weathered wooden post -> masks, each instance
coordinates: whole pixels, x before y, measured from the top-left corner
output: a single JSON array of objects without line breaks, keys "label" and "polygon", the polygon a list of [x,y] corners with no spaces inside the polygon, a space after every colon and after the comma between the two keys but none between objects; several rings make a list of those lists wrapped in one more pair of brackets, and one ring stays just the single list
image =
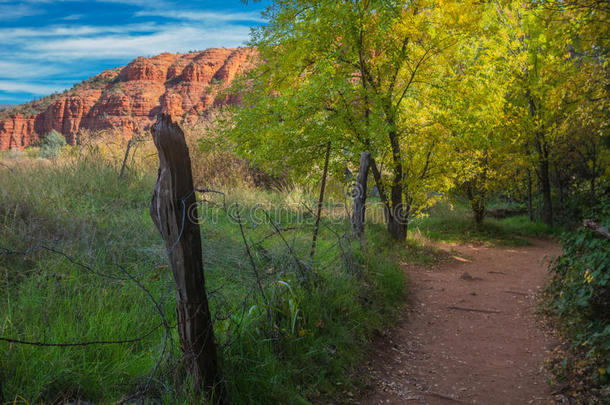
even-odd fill
[{"label": "weathered wooden post", "polygon": [[326,145],[326,149],[325,160],[321,185],[319,198],[317,206],[316,220],[315,222],[311,248],[310,251],[310,259],[313,260],[316,246],[319,227],[323,205],[326,183],[328,171],[329,160],[331,147],[331,143],[329,140]]},{"label": "weathered wooden post", "polygon": [[119,179],[122,179],[127,165],[127,161],[131,150],[131,148],[135,142],[135,138],[133,136],[128,142],[122,165],[120,170]]},{"label": "weathered wooden post", "polygon": [[152,136],[159,155],[160,167],[150,206],[150,214],[165,243],[172,269],[177,291],[177,303],[178,333],[188,370],[193,379],[195,391],[204,390],[209,397],[213,394],[217,402],[223,390],[220,382],[213,328],[206,292],[203,268],[200,226],[189,217],[189,211],[195,207],[196,199],[192,177],[190,158],[183,131],[168,115],[160,115],[152,128]]},{"label": "weathered wooden post", "polygon": [[352,224],[352,231],[354,236],[359,237],[364,233],[365,207],[366,203],[367,185],[368,174],[371,158],[370,160],[371,154],[368,152],[361,152],[360,160],[360,164],[357,181],[354,187],[353,194],[354,201],[353,205]]}]

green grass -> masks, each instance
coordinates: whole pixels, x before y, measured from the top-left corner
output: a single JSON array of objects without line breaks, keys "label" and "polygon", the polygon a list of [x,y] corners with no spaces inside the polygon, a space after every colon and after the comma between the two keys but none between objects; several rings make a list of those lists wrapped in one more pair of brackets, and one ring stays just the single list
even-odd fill
[{"label": "green grass", "polygon": [[471,214],[465,205],[457,204],[452,207],[447,204],[440,204],[430,210],[429,215],[413,220],[410,224],[410,231],[417,234],[421,233],[426,239],[454,243],[471,243],[489,245],[502,245],[517,246],[530,244],[527,238],[540,238],[556,236],[562,231],[558,228],[551,227],[541,222],[530,222],[526,215],[519,215],[501,219],[485,218],[481,225],[477,225],[472,218]]},{"label": "green grass", "polygon": [[[170,325],[176,325],[174,285],[162,242],[147,212],[156,173],[156,162],[144,148],[123,179],[118,178],[122,154],[104,144],[78,151],[68,149],[61,158],[51,161],[15,156],[0,168],[0,245],[18,251],[40,244],[58,249],[89,268],[84,268],[53,252],[38,250],[26,256],[0,253],[0,336],[30,341],[65,342],[130,339],[155,330],[143,340],[129,344],[58,348],[40,347],[0,342],[0,384],[5,402],[50,403],[79,399],[111,404],[143,390],[143,400],[167,403],[190,403],[202,401],[189,388],[175,327],[166,348],[160,316],[147,293],[157,300]],[[392,241],[383,225],[369,220],[363,242],[349,238],[349,223],[332,219],[344,208],[331,207],[323,218],[314,261],[309,260],[313,222],[303,203],[313,204],[316,198],[299,188],[279,192],[257,190],[229,178],[231,187],[224,189],[227,207],[239,203],[244,230],[267,299],[263,299],[232,210],[223,209],[223,196],[205,193],[200,211],[205,271],[223,375],[231,401],[235,404],[331,402],[341,401],[347,390],[358,391],[359,377],[352,372],[366,352],[366,344],[373,331],[388,326],[402,310],[407,290],[402,262],[429,266],[439,260],[440,252],[424,244],[430,240],[495,244],[527,244],[525,237],[541,237],[555,231],[521,217],[486,221],[483,227],[475,227],[465,207],[440,205],[432,209],[429,216],[411,222],[409,239],[400,245]],[[214,169],[213,158],[196,155],[194,161],[198,184],[204,188]],[[295,256],[310,275],[311,284],[304,283]],[[266,219],[266,211],[283,233],[280,238]],[[136,277],[138,284],[129,279],[117,264]],[[369,215],[380,214],[371,208]]]},{"label": "green grass", "polygon": [[[382,238],[383,230],[372,230],[364,246],[352,239],[339,237],[349,232],[349,224],[324,218],[314,262],[308,262],[312,228],[311,218],[293,204],[299,192],[264,192],[242,187],[225,190],[228,204],[235,202],[248,209],[260,203],[279,227],[296,227],[283,233],[285,241],[274,234],[272,225],[256,221],[260,216],[243,215],[245,232],[268,300],[263,300],[256,287],[256,278],[246,254],[238,225],[223,208],[221,196],[208,194],[201,210],[205,275],[213,313],[222,371],[232,403],[303,403],[316,398],[339,398],[355,381],[349,370],[362,359],[368,338],[374,330],[387,325],[402,306],[406,292],[404,273],[397,263],[399,248]],[[12,170],[0,168],[0,246],[19,251],[40,244],[58,249],[90,268],[84,268],[59,255],[39,249],[26,256],[0,253],[0,336],[24,340],[56,343],[132,339],[157,328],[161,320],[146,291],[127,278],[117,264],[121,265],[158,301],[170,325],[176,325],[174,285],[161,240],[148,216],[148,204],[156,173],[153,164],[129,171],[125,180],[118,179],[119,163],[108,159],[98,150],[75,158],[61,158],[55,161],[27,160],[12,163]],[[161,327],[146,338],[133,344],[68,347],[41,347],[0,342],[0,384],[4,401],[19,403],[52,403],[78,399],[110,404],[145,389],[144,400],[168,403],[189,403],[202,401],[189,390],[175,328],[162,358],[166,332]],[[300,280],[294,256],[286,247],[286,242],[308,269],[317,274],[308,289]],[[288,203],[288,210],[273,210]],[[266,315],[271,309],[272,323]]]}]

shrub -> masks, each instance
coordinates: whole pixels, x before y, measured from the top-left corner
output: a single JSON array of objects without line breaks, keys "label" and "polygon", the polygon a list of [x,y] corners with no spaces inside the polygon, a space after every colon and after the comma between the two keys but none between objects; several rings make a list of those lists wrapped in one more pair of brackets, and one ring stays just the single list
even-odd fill
[{"label": "shrub", "polygon": [[56,158],[63,147],[67,144],[64,136],[58,132],[53,129],[44,139],[40,151],[40,157],[48,159]]},{"label": "shrub", "polygon": [[[593,375],[589,376],[592,383],[609,389],[610,385],[607,376],[610,366],[610,260],[610,240],[583,226],[574,231],[564,234],[562,239],[563,255],[554,260],[549,267],[553,277],[547,289],[547,309],[558,318],[573,347],[584,352],[585,360],[596,366],[591,368]],[[610,224],[610,205],[606,202],[597,207],[586,215],[607,228]]]}]

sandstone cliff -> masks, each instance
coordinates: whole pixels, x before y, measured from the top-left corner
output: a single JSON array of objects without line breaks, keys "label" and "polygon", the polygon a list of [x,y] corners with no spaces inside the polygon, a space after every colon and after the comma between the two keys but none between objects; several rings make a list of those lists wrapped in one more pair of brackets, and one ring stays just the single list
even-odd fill
[{"label": "sandstone cliff", "polygon": [[212,106],[220,106],[236,102],[236,97],[229,97],[221,92],[239,75],[253,65],[253,51],[247,48],[226,49],[217,48],[185,54],[164,53],[151,58],[137,58],[124,67],[108,70],[84,82],[61,94],[51,96],[0,112],[0,150],[21,149],[32,144],[54,129],[64,135],[69,144],[75,144],[80,130],[118,129],[128,134],[146,128],[160,112],[167,113],[178,119],[195,120]]}]

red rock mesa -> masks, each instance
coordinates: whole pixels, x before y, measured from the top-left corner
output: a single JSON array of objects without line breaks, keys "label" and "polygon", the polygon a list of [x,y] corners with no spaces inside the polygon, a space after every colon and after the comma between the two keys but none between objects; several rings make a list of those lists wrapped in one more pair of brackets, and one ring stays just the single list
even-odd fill
[{"label": "red rock mesa", "polygon": [[178,118],[195,119],[211,107],[235,103],[239,101],[237,96],[228,96],[222,92],[238,75],[253,66],[255,54],[250,48],[216,48],[185,54],[164,53],[150,58],[138,57],[126,66],[105,71],[61,94],[53,95],[0,112],[0,150],[21,149],[30,145],[54,130],[63,134],[70,145],[76,143],[78,132],[84,129],[91,130],[118,129],[128,134],[144,128],[152,122],[158,113],[166,113]]}]

